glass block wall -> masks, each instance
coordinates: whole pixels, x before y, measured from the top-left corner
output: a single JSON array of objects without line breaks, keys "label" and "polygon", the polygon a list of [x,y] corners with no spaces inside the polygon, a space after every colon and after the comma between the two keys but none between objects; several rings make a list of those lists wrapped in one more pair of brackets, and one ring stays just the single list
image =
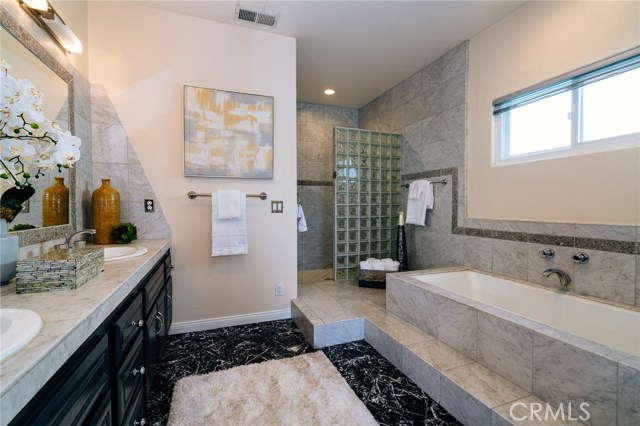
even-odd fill
[{"label": "glass block wall", "polygon": [[400,153],[401,136],[397,134],[377,132],[359,129],[335,127],[334,132],[334,164],[336,169],[335,192],[335,229],[334,272],[336,280],[357,279],[359,262],[370,257],[381,258],[394,257],[394,253],[399,205]]}]

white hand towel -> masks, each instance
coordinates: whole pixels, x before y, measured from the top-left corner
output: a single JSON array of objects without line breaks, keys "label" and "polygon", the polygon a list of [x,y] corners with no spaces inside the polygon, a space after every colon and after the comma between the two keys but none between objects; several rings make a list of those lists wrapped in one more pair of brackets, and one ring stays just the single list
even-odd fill
[{"label": "white hand towel", "polygon": [[218,198],[218,215],[219,219],[228,219],[240,217],[243,206],[246,202],[246,198],[245,194],[234,190],[222,190],[217,192]]},{"label": "white hand towel", "polygon": [[308,230],[304,213],[303,209],[301,205],[302,204],[297,204],[297,209],[298,227],[298,231],[301,232],[305,232]]},{"label": "white hand towel", "polygon": [[434,197],[433,184],[429,181],[425,181],[426,183],[425,193],[426,199],[426,208],[429,209],[433,209],[434,205]]},{"label": "white hand towel", "polygon": [[221,256],[248,254],[248,244],[246,226],[246,200],[240,204],[240,212],[237,218],[221,219],[218,213],[219,202],[217,193],[212,193],[212,257]]},{"label": "white hand towel", "polygon": [[412,198],[409,196],[407,204],[407,217],[405,223],[410,224],[425,226],[426,208],[433,208],[433,190],[431,182],[424,180],[418,180],[411,183],[409,191],[414,194],[419,194],[419,198]]}]

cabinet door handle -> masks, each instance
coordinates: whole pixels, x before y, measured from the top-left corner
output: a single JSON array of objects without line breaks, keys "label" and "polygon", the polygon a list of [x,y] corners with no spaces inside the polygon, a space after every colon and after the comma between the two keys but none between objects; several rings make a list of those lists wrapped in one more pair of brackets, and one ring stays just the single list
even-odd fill
[{"label": "cabinet door handle", "polygon": [[144,323],[143,319],[138,320],[140,321],[132,321],[131,326],[138,326],[136,327],[142,328],[144,325]]},{"label": "cabinet door handle", "polygon": [[141,367],[140,370],[134,368],[132,372],[134,376],[139,373],[141,375],[145,374],[145,367]]},{"label": "cabinet door handle", "polygon": [[137,420],[134,421],[133,426],[142,426],[146,425],[146,419],[144,418],[143,417],[139,423]]},{"label": "cabinet door handle", "polygon": [[158,312],[155,318],[160,321],[160,328],[158,329],[156,329],[155,333],[157,336],[164,327],[164,322],[162,313]]}]

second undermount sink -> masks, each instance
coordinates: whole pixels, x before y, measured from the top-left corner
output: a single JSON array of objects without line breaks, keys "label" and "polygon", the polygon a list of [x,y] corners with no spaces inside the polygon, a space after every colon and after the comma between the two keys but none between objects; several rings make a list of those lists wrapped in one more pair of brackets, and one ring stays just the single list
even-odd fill
[{"label": "second undermount sink", "polygon": [[37,313],[29,310],[21,309],[0,309],[0,361],[10,356],[18,351],[28,344],[39,332],[42,326],[42,319]]},{"label": "second undermount sink", "polygon": [[147,253],[148,251],[147,247],[135,246],[113,246],[109,247],[104,247],[104,261],[106,262],[129,259],[141,256]]}]

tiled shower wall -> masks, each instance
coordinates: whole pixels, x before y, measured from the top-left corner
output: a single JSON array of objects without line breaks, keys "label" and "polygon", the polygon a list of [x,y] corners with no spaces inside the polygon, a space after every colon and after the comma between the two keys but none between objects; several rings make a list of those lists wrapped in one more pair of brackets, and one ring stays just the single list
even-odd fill
[{"label": "tiled shower wall", "polygon": [[[577,293],[601,298],[630,305],[640,306],[640,257],[637,252],[640,239],[638,226],[615,226],[562,223],[472,219],[465,217],[466,188],[465,163],[467,132],[468,43],[465,42],[374,100],[359,110],[359,127],[383,131],[400,132],[404,136],[402,172],[404,182],[422,178],[447,178],[450,184],[434,186],[435,198],[434,209],[428,211],[426,227],[407,225],[408,248],[411,270],[456,265],[463,265],[490,272],[557,288],[557,277],[543,278],[541,272],[548,268],[561,268],[573,277],[572,290]],[[582,265],[572,263],[571,257],[578,252],[586,252],[591,258],[589,263]],[[538,257],[537,252],[543,248],[553,248],[556,252],[555,259],[547,260]]]},{"label": "tiled shower wall", "polygon": [[358,111],[354,109],[342,108],[306,103],[297,103],[297,137],[298,197],[304,210],[308,231],[303,233],[298,233],[298,270],[333,268],[334,222],[333,155],[333,128],[337,126],[344,127],[358,127]]}]

